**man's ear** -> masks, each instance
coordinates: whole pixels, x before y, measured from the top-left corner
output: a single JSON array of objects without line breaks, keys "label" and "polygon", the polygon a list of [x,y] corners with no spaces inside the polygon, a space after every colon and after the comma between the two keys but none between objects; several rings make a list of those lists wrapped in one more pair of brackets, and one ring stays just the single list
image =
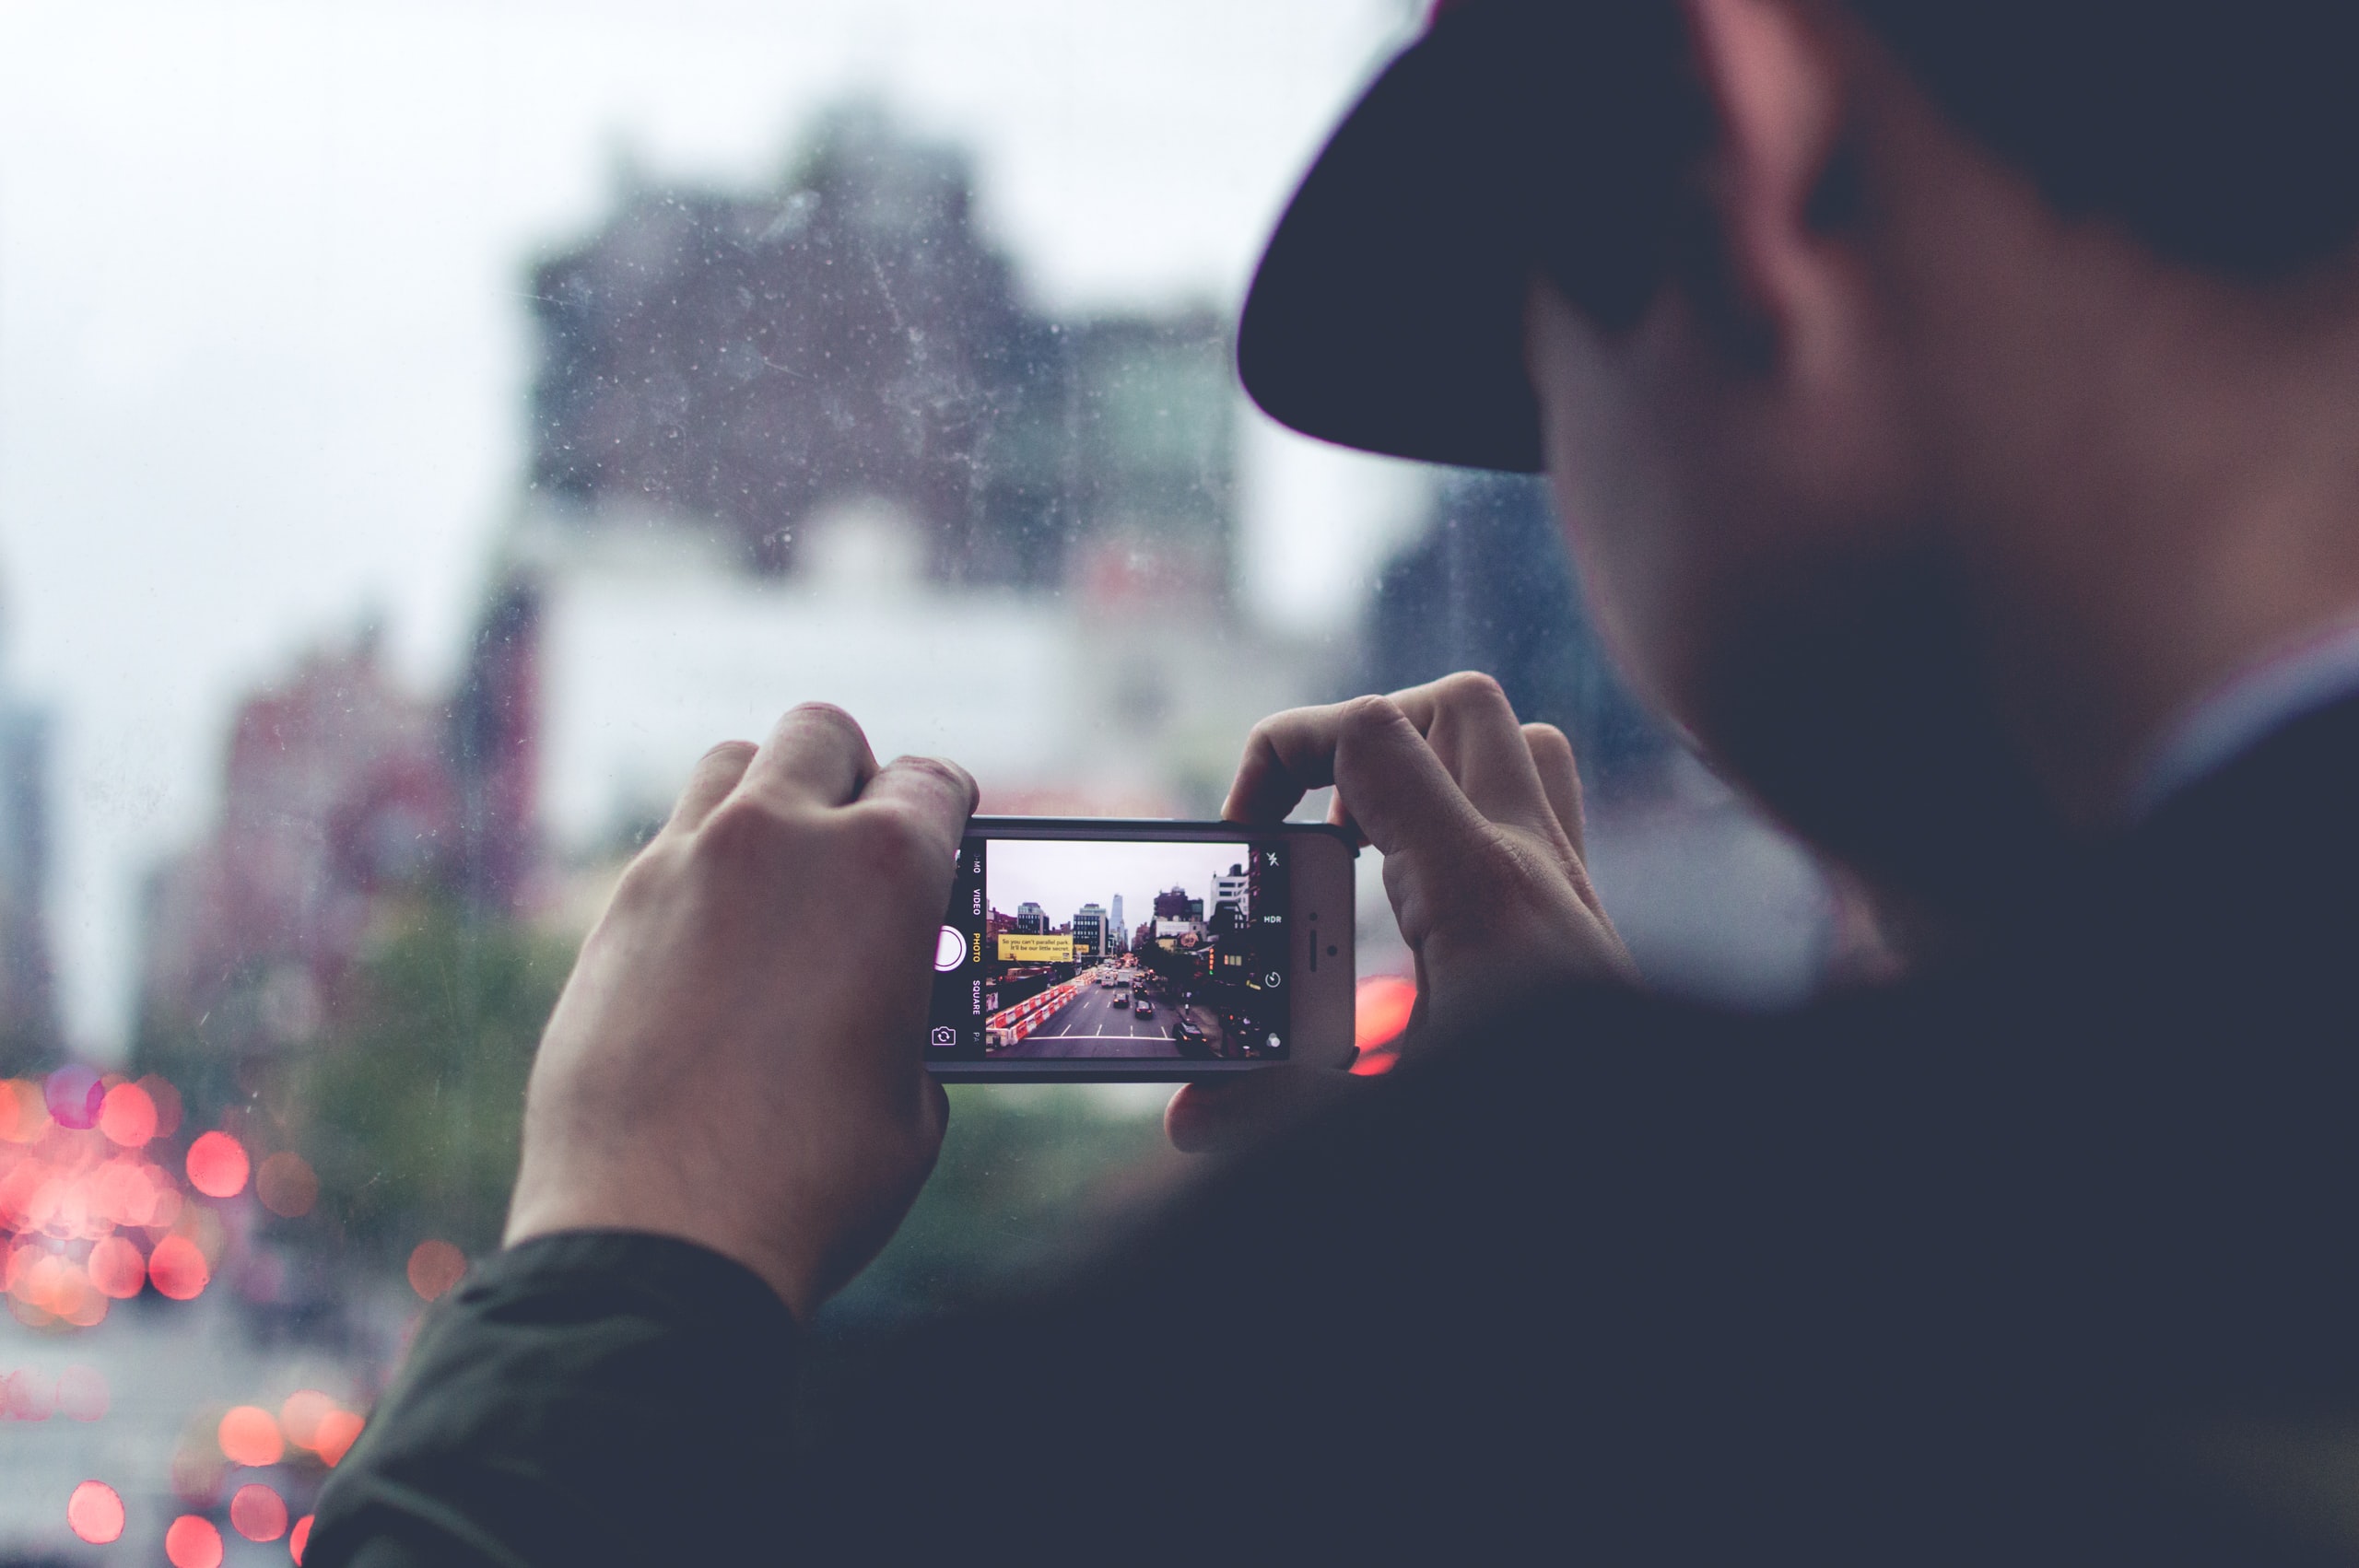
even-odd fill
[{"label": "man's ear", "polygon": [[1841,313],[1828,293],[1837,284],[1826,246],[1827,193],[1843,180],[1843,76],[1836,41],[1798,0],[1685,0],[1699,77],[1715,108],[1720,132],[1705,170],[1704,198],[1714,220],[1729,299],[1721,302],[1743,331],[1778,362],[1807,376],[1840,330]]}]

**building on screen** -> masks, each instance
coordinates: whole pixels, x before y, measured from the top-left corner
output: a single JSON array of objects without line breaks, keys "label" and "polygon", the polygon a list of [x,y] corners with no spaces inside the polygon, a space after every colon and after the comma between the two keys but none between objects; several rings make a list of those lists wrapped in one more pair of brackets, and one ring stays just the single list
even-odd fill
[{"label": "building on screen", "polygon": [[1074,959],[1077,964],[1090,963],[1105,956],[1109,950],[1108,912],[1094,901],[1084,905],[1072,919],[1072,930],[1074,944]]}]

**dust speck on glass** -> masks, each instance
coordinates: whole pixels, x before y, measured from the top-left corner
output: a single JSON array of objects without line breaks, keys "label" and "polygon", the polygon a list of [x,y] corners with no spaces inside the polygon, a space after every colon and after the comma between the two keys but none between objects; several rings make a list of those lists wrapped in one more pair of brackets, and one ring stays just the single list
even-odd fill
[{"label": "dust speck on glass", "polygon": [[[1612,673],[1539,483],[1363,459],[1291,438],[1251,412],[1233,380],[1230,324],[1261,237],[1326,126],[1415,17],[1402,0],[829,1],[752,8],[726,0],[463,0],[427,9],[389,0],[96,0],[0,9],[0,1561],[299,1562],[317,1490],[360,1433],[420,1315],[498,1241],[532,1051],[574,949],[699,754],[808,698],[849,708],[881,753],[937,752],[971,768],[993,813],[1213,815],[1250,723],[1277,709],[1481,667],[1576,740],[1590,779],[1594,872],[1643,966],[1662,983],[1770,1003],[1802,994],[1840,954],[1843,925],[1819,875],[1656,727]],[[960,1087],[941,1168],[898,1239],[822,1321],[845,1358],[879,1328],[951,1307],[1071,1254],[1175,1174],[1152,1087]],[[1414,996],[1372,855],[1362,861],[1359,1042],[1377,1071]],[[1039,932],[1129,930],[1120,900],[1021,915]]]}]

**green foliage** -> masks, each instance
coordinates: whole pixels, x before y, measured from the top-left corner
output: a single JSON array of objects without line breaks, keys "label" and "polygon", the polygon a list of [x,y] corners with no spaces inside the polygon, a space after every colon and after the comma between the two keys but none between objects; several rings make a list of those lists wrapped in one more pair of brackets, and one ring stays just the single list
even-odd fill
[{"label": "green foliage", "polygon": [[571,949],[509,922],[470,914],[451,901],[433,901],[405,911],[364,964],[319,1046],[295,1068],[293,1122],[321,1179],[320,1209],[356,1240],[377,1243],[398,1254],[426,1236],[440,1236],[475,1256],[497,1244],[516,1168],[524,1085],[537,1040],[571,963]]}]

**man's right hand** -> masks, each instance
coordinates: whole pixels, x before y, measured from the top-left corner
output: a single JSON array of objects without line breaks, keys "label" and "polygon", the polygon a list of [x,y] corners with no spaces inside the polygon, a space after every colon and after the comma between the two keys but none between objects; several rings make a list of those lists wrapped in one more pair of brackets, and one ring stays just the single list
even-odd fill
[{"label": "man's right hand", "polygon": [[667,824],[632,864],[579,960],[547,1027],[527,1089],[522,1156],[507,1240],[580,1229],[626,1229],[678,1236],[734,1258],[763,1276],[801,1321],[876,1253],[901,1220],[935,1161],[946,1118],[945,1096],[922,1062],[933,951],[976,786],[961,769],[921,757],[878,766],[857,725],[842,711],[814,703],[788,712],[764,745],[723,744],[702,759]]},{"label": "man's right hand", "polygon": [[[1580,784],[1569,742],[1552,725],[1520,725],[1498,684],[1485,674],[1461,673],[1398,693],[1281,713],[1255,727],[1223,814],[1229,821],[1257,825],[1281,822],[1309,790],[1332,784],[1336,793],[1330,817],[1383,853],[1386,891],[1415,964],[1418,998],[1402,1046],[1405,1052],[1522,990],[1570,978],[1635,983],[1637,972],[1597,897],[1583,865]],[[1344,1075],[1311,1069],[1274,1068],[1225,1082],[1183,1087],[1166,1114],[1171,1141],[1185,1150],[1230,1146],[1348,1086]]]}]

